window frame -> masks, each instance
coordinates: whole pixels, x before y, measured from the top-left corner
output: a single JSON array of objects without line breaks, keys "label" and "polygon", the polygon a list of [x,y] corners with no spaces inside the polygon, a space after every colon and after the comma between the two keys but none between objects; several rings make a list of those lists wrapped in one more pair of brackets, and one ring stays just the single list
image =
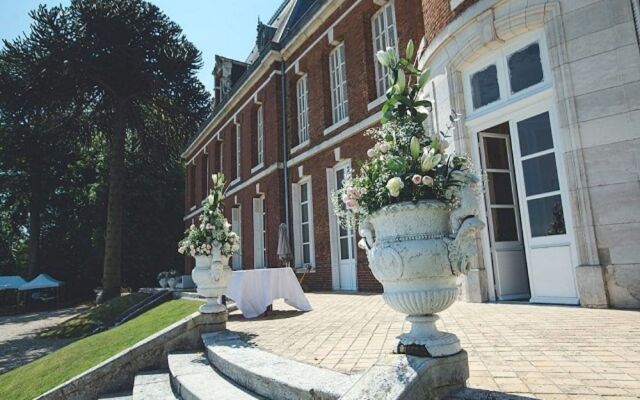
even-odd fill
[{"label": "window frame", "polygon": [[[553,83],[553,77],[550,69],[547,43],[543,32],[535,32],[524,35],[496,51],[492,51],[490,55],[482,57],[463,70],[463,86],[465,105],[467,112],[467,121],[492,112],[552,87]],[[508,66],[508,60],[513,54],[535,43],[538,43],[540,51],[540,58],[543,75],[542,81],[519,91],[514,94],[511,89],[510,72]],[[500,99],[476,108],[473,107],[471,80],[474,74],[485,69],[491,65],[496,65]]]},{"label": "window frame", "polygon": [[256,167],[264,165],[264,120],[263,107],[261,104],[256,111],[256,123],[257,133],[256,137],[257,143],[257,162]]},{"label": "window frame", "polygon": [[309,120],[308,93],[308,83],[307,74],[305,74],[297,80],[296,85],[297,114],[298,130],[298,142],[297,146],[303,145],[309,142],[310,125]]},{"label": "window frame", "polygon": [[235,183],[240,181],[241,167],[241,128],[240,124],[235,124],[235,138],[234,136],[235,144],[235,159],[236,163],[235,168],[235,176],[231,184]]},{"label": "window frame", "polygon": [[[395,13],[394,1],[390,1],[383,6],[372,16],[371,21],[372,38],[375,74],[375,82],[377,97],[383,97],[388,89],[390,84],[388,77],[389,75],[390,69],[381,65],[377,60],[376,55],[378,51],[385,50],[389,47],[393,47],[398,51],[397,19]],[[389,46],[389,27],[386,12],[391,9],[391,14],[393,21],[393,46]],[[382,19],[382,28],[384,28],[380,31],[385,33],[384,37],[385,41],[381,48],[377,45],[378,41],[377,39],[383,35],[382,33],[376,37],[377,20]]]},{"label": "window frame", "polygon": [[346,69],[346,61],[345,42],[340,42],[331,52],[329,56],[329,70],[332,118],[333,125],[337,125],[349,119],[347,78]]},{"label": "window frame", "polygon": [[202,162],[201,169],[201,181],[202,201],[204,202],[208,195],[208,189],[209,163],[207,154],[203,154],[201,161]]}]

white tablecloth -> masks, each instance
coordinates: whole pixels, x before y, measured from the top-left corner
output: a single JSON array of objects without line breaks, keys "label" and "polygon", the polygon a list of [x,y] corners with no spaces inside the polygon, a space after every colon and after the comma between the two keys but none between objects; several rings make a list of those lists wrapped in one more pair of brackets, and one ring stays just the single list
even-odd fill
[{"label": "white tablecloth", "polygon": [[310,311],[312,308],[291,268],[273,268],[237,271],[233,271],[231,281],[224,295],[235,301],[245,318],[254,318],[264,313],[269,305],[276,299],[283,298],[287,304],[301,311]]}]

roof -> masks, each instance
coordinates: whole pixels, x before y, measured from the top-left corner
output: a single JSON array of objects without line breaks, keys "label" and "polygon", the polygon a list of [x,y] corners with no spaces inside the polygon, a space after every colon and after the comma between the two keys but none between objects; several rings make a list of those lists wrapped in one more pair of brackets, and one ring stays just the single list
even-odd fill
[{"label": "roof", "polygon": [[16,289],[21,286],[27,282],[21,276],[15,275],[13,276],[0,276],[0,290],[7,290]]},{"label": "roof", "polygon": [[271,42],[260,51],[255,46],[247,60],[248,66],[246,70],[233,85],[230,92],[218,103],[214,107],[210,115],[192,136],[182,151],[187,152],[194,143],[203,135],[206,128],[218,115],[225,105],[242,86],[257,68],[268,53],[273,50],[278,51],[281,49],[299,33],[304,25],[309,21],[322,5],[330,0],[284,0],[283,2],[269,21],[268,25],[276,25],[277,31],[273,41]]},{"label": "roof", "polygon": [[47,274],[42,273],[35,278],[29,282],[24,284],[17,289],[21,291],[40,289],[49,288],[53,288],[61,286],[64,283],[53,278]]}]

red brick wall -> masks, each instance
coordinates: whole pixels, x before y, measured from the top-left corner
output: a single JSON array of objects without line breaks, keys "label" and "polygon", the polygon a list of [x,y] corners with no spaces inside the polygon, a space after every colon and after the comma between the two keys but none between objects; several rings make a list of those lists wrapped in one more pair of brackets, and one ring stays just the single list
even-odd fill
[{"label": "red brick wall", "polygon": [[470,6],[479,0],[466,0],[452,11],[450,6],[451,0],[422,0],[422,10],[424,22],[425,32],[428,41],[431,41],[439,33],[454,19]]}]

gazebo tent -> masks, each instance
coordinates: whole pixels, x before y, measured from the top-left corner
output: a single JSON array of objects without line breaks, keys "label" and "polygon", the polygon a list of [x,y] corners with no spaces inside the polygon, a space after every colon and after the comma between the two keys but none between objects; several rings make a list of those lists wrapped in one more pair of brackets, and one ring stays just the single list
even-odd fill
[{"label": "gazebo tent", "polygon": [[[32,280],[30,282],[26,283],[18,288],[18,292],[24,293],[28,291],[35,291],[45,289],[49,289],[56,288],[56,296],[58,303],[60,300],[60,292],[59,288],[62,286],[63,282],[57,280],[46,274],[42,273]],[[28,297],[24,299],[26,300]]]},{"label": "gazebo tent", "polygon": [[17,291],[19,287],[25,284],[26,282],[21,276],[16,275],[12,276],[0,276],[0,305],[11,305],[15,304],[16,300],[15,291]]},{"label": "gazebo tent", "polygon": [[12,276],[0,276],[0,291],[5,290],[17,290],[21,286],[27,283],[21,276],[16,275]]},{"label": "gazebo tent", "polygon": [[29,282],[22,285],[17,289],[20,291],[24,291],[41,289],[50,288],[57,288],[61,286],[62,282],[57,280],[46,274],[42,273],[35,278]]}]

